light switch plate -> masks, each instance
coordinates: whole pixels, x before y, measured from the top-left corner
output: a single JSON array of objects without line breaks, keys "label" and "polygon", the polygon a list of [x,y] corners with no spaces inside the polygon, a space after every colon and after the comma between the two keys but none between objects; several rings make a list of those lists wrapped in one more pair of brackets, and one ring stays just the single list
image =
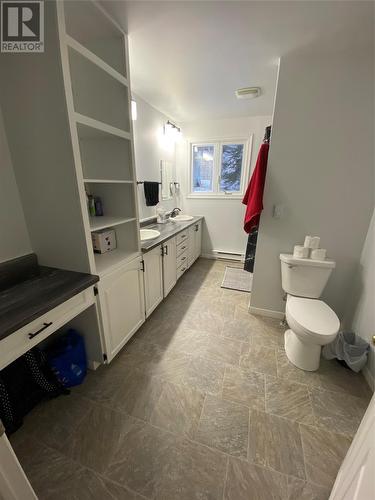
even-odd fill
[{"label": "light switch plate", "polygon": [[285,211],[285,206],[281,204],[275,204],[273,207],[273,218],[277,219],[281,219],[284,215]]}]

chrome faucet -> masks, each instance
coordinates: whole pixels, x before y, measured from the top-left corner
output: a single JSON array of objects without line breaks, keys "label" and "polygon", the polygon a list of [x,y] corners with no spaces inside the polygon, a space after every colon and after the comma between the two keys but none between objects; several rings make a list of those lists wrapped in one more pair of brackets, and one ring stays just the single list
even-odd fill
[{"label": "chrome faucet", "polygon": [[178,212],[181,212],[181,209],[177,207],[175,208],[171,211],[170,216],[172,218],[176,217],[177,214],[178,216]]}]

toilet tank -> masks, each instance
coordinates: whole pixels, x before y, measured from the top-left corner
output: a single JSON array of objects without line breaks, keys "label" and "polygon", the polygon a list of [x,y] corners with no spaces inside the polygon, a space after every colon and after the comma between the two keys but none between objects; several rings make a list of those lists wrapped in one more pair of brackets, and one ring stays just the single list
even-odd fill
[{"label": "toilet tank", "polygon": [[332,271],[335,267],[335,262],[330,260],[324,260],[324,261],[308,259],[296,258],[289,254],[280,254],[281,266],[282,287],[285,292],[289,294],[301,297],[316,298],[320,297],[327,283]]}]

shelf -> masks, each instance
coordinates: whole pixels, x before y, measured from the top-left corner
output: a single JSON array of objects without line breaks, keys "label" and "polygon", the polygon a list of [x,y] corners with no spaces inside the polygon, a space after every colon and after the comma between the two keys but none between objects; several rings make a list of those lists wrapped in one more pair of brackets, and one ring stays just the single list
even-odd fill
[{"label": "shelf", "polygon": [[90,230],[95,231],[115,226],[126,223],[135,221],[135,218],[125,218],[105,216],[100,216],[96,217],[90,217]]},{"label": "shelf", "polygon": [[96,183],[123,184],[133,184],[134,182],[135,181],[128,180],[124,180],[104,179],[86,179],[86,178],[82,180],[86,183]]},{"label": "shelf", "polygon": [[[130,140],[131,136],[129,132],[124,131],[121,129],[117,128],[95,119],[89,117],[77,112],[74,113],[74,118],[77,123],[90,127],[94,131],[96,130],[100,132],[104,132],[119,137]],[[94,132],[91,137],[95,137]]]},{"label": "shelf", "polygon": [[66,34],[65,37],[67,45],[76,51],[103,70],[122,84],[127,87],[129,86],[128,81],[125,77],[104,61],[76,40],[69,35]]},{"label": "shelf", "polygon": [[130,120],[129,89],[106,71],[74,49],[68,46],[68,53],[74,108],[75,111],[85,116],[106,124],[123,132],[130,131]]},{"label": "shelf", "polygon": [[96,2],[83,1],[65,1],[64,6],[65,22],[66,34],[79,43],[123,76],[126,77],[126,56],[124,34],[122,30]]},{"label": "shelf", "polygon": [[119,266],[139,256],[139,252],[135,251],[136,252],[127,251],[119,249],[116,249],[109,252],[103,254],[99,254],[95,253],[94,255],[96,267],[96,272],[101,276],[109,272]]}]

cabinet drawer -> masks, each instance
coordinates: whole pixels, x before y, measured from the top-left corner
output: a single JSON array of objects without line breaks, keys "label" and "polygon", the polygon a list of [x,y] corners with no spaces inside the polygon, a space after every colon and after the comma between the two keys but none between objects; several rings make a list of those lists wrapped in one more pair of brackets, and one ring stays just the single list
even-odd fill
[{"label": "cabinet drawer", "polygon": [[187,252],[188,248],[188,240],[186,239],[182,241],[181,242],[177,247],[177,256],[180,256],[182,253]]},{"label": "cabinet drawer", "polygon": [[177,270],[177,280],[182,276],[187,269],[187,263],[185,260],[184,262]]},{"label": "cabinet drawer", "polygon": [[177,258],[177,268],[181,267],[183,264],[187,265],[187,259],[188,261],[187,255],[187,251],[182,252]]},{"label": "cabinet drawer", "polygon": [[[0,363],[0,369],[2,369],[42,341],[73,318],[95,302],[93,288],[88,289],[79,293],[53,309],[49,311],[0,341],[0,350],[1,354]],[[29,334],[34,334],[40,330],[38,334],[30,338]]]},{"label": "cabinet drawer", "polygon": [[188,231],[186,230],[187,231],[183,231],[176,236],[176,240],[177,246],[178,246],[184,242],[187,241],[188,235]]}]

